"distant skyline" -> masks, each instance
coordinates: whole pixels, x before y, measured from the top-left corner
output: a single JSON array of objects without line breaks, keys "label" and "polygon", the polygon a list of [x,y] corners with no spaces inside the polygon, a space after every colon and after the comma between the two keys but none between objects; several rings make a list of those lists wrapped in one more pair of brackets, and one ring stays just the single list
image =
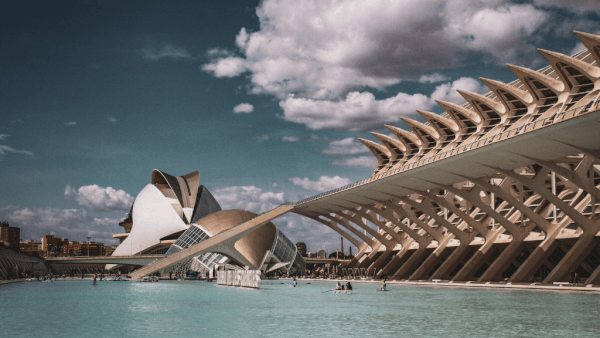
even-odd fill
[{"label": "distant skyline", "polygon": [[[571,31],[600,32],[600,6],[593,0],[471,1],[263,1],[211,2],[183,1],[26,1],[3,4],[0,14],[0,35],[3,46],[0,57],[0,220],[21,228],[21,238],[37,240],[47,233],[79,242],[89,236],[108,245],[119,243],[112,235],[123,231],[118,225],[138,193],[149,182],[154,167],[176,176],[200,170],[200,182],[208,188],[225,209],[234,208],[262,212],[286,201],[296,201],[370,176],[377,161],[356,138],[374,139],[370,131],[386,133],[384,123],[402,127],[399,117],[419,119],[414,109],[441,112],[434,99],[464,103],[454,89],[458,88],[483,93],[488,91],[477,78],[484,77],[509,82],[516,78],[503,64],[510,63],[537,69],[547,65],[535,48],[543,48],[571,55],[583,48]],[[309,251],[339,249],[339,235],[314,221],[291,214],[274,221],[293,242],[304,241]]]}]

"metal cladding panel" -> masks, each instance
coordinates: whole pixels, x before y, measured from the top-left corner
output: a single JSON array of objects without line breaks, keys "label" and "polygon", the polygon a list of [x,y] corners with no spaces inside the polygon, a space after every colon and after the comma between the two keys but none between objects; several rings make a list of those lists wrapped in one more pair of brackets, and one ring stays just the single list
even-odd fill
[{"label": "metal cladding panel", "polygon": [[176,177],[155,169],[154,173],[153,171],[152,183],[159,183],[160,177],[155,176],[156,172],[160,173],[160,174],[171,188],[172,189],[180,204],[182,206],[184,205],[182,199],[181,190],[179,186],[179,182],[178,182]]},{"label": "metal cladding panel", "polygon": [[191,223],[194,223],[204,217],[212,213],[222,210],[218,202],[210,192],[207,188],[201,185],[198,190],[196,200],[196,204],[194,207],[194,212]]}]

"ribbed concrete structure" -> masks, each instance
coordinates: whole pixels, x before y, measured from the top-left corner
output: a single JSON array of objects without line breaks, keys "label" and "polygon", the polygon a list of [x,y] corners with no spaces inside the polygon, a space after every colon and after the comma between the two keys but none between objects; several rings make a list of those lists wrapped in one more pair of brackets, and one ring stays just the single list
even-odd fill
[{"label": "ribbed concrete structure", "polygon": [[293,212],[312,218],[336,231],[361,250],[345,269],[346,273],[353,274],[356,269],[368,269],[378,275],[396,279],[473,281],[550,282],[568,281],[571,271],[575,271],[589,283],[600,283],[600,262],[598,213],[600,204],[600,118],[598,95],[600,91],[600,36],[574,32],[588,49],[573,56],[542,50],[538,50],[550,65],[538,71],[507,65],[518,79],[509,84],[487,79],[481,79],[491,91],[485,95],[459,90],[466,103],[461,105],[437,101],[445,111],[443,115],[417,110],[426,122],[402,119],[412,132],[387,125],[393,136],[372,133],[381,143],[360,139],[377,157],[377,166],[370,178],[297,202]]}]

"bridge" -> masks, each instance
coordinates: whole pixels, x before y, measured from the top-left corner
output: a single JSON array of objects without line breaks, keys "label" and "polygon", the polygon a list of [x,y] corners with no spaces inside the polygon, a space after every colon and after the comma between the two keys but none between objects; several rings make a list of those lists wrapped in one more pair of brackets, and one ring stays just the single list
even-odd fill
[{"label": "bridge", "polygon": [[76,257],[49,257],[45,259],[50,263],[65,264],[117,264],[139,266],[144,266],[163,257],[162,255],[136,255],[132,256],[94,256],[84,257],[80,256]]}]

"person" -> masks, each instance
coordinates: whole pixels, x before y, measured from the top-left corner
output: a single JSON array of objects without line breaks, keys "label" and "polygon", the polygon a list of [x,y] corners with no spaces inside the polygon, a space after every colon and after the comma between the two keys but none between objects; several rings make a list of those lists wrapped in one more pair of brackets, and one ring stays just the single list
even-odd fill
[{"label": "person", "polygon": [[341,285],[341,290],[345,290],[345,289],[344,285]]},{"label": "person", "polygon": [[352,290],[352,286],[350,282],[347,282],[346,287],[347,290]]},{"label": "person", "polygon": [[295,276],[293,279],[293,281],[292,285],[295,287],[299,286],[298,285],[298,283]]},{"label": "person", "polygon": [[386,281],[384,278],[383,281],[381,283],[381,290],[386,290]]},{"label": "person", "polygon": [[97,275],[98,274],[94,273],[93,278],[93,284],[96,284]]},{"label": "person", "polygon": [[571,269],[570,276],[570,281],[568,282],[573,283],[575,282],[575,272],[572,270]]},{"label": "person", "polygon": [[336,285],[335,290],[340,290],[341,289],[341,285],[339,281],[338,281]]},{"label": "person", "polygon": [[575,284],[577,285],[579,281],[579,276],[577,272],[575,272],[574,277],[575,275],[574,280]]}]

